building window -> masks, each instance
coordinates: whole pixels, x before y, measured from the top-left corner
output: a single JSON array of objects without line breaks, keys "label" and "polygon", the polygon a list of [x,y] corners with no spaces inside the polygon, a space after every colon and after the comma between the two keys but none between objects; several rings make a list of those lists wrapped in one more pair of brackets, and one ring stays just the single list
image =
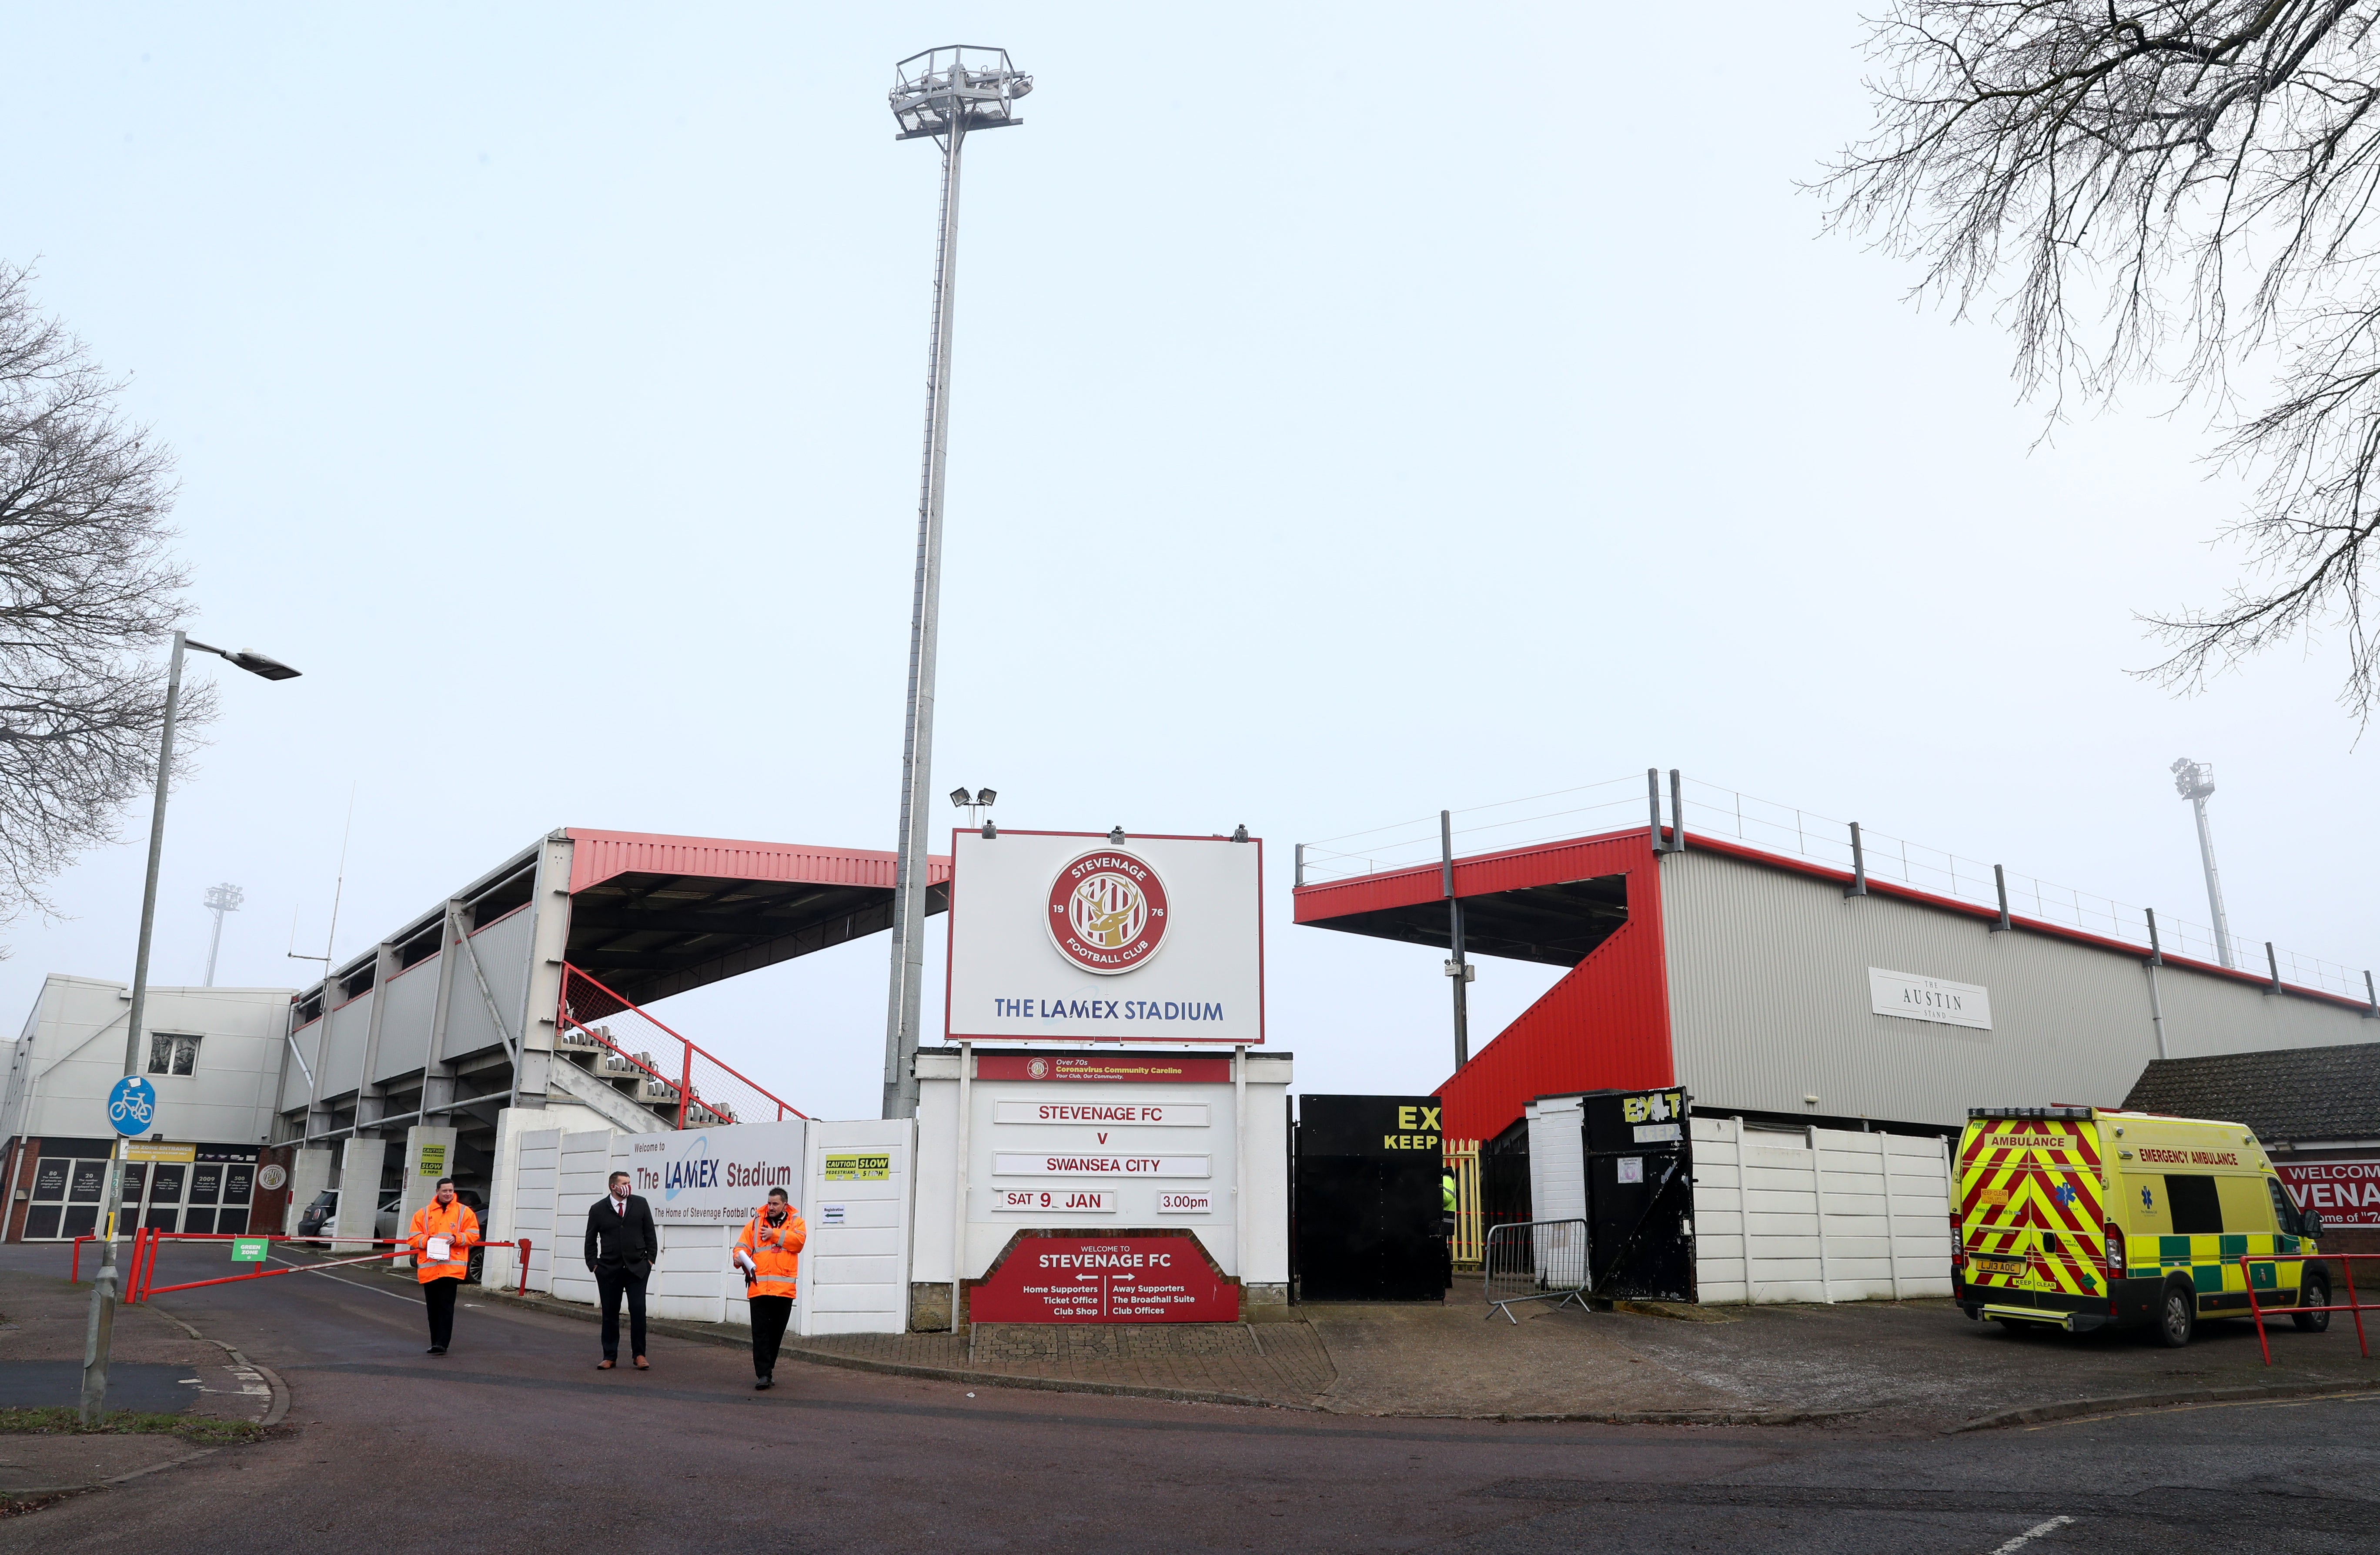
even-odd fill
[{"label": "building window", "polygon": [[154,1075],[188,1075],[194,1074],[196,1055],[200,1039],[193,1035],[152,1034],[148,1073]]}]

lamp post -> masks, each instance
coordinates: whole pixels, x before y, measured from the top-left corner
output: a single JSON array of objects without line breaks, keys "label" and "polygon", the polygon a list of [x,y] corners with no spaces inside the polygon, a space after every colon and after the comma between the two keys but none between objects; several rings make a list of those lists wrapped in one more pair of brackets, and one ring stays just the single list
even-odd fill
[{"label": "lamp post", "polygon": [[2216,791],[2211,766],[2181,757],[2170,766],[2179,794],[2192,804],[2219,965],[2228,968],[2234,966],[2234,956],[2213,847],[2205,800]]},{"label": "lamp post", "polygon": [[[186,648],[213,654],[268,681],[296,678],[299,672],[269,657],[248,650],[229,650],[197,642],[178,629],[174,634],[164,713],[143,895],[129,1007],[124,1065],[125,1077],[138,1077],[149,968],[181,674]],[[96,1426],[103,1411],[116,1295],[115,1221],[121,1205],[122,1148],[120,1139],[112,1150],[99,1217],[102,1245],[88,1319],[79,1415],[84,1426]]]},{"label": "lamp post", "polygon": [[963,142],[968,132],[1018,124],[1014,103],[1032,90],[1032,77],[1014,70],[1004,49],[946,45],[899,61],[889,102],[901,128],[895,140],[933,139],[942,147],[943,165],[913,612],[893,902],[882,1116],[912,1116],[918,1092],[913,1068],[920,1025],[929,824],[923,788],[929,779],[937,645],[944,468],[948,429],[957,210]]}]

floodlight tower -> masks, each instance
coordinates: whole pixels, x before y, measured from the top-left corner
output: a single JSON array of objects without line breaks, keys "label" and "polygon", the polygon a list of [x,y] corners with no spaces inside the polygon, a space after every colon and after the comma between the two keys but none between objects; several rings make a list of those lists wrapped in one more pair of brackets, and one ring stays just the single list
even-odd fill
[{"label": "floodlight tower", "polygon": [[2219,963],[2227,968],[2234,966],[2234,956],[2214,851],[2205,801],[2216,790],[2210,765],[2181,758],[2170,765],[2179,794],[2192,804]]},{"label": "floodlight tower", "polygon": [[237,884],[222,883],[209,889],[204,895],[204,905],[215,916],[203,987],[213,988],[225,916],[240,908],[244,902],[244,891]]},{"label": "floodlight tower", "polygon": [[946,45],[899,61],[889,102],[900,128],[895,140],[933,139],[942,149],[942,176],[911,638],[892,920],[882,1115],[887,1118],[914,1116],[918,1092],[912,1066],[919,1037],[929,827],[924,790],[929,777],[937,643],[945,455],[949,417],[956,225],[963,141],[969,132],[1021,123],[1014,104],[1033,89],[1032,77],[1014,70],[1005,49]]}]

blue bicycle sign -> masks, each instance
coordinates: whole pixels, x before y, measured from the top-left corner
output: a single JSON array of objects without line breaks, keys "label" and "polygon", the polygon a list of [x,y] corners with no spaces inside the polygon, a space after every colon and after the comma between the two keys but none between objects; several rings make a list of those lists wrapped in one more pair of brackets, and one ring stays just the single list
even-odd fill
[{"label": "blue bicycle sign", "polygon": [[151,1132],[157,1112],[159,1099],[154,1086],[143,1077],[128,1076],[118,1081],[108,1095],[107,1112],[109,1124],[120,1135],[135,1137]]}]

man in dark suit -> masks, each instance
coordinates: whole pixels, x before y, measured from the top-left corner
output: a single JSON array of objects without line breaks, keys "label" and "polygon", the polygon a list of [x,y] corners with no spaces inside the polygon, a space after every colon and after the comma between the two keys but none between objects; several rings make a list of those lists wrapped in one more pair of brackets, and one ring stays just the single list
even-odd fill
[{"label": "man in dark suit", "polygon": [[619,1337],[619,1309],[625,1294],[629,1313],[631,1351],[636,1369],[650,1369],[646,1355],[646,1283],[660,1251],[657,1231],[647,1199],[629,1193],[630,1174],[618,1171],[610,1176],[608,1196],[589,1209],[585,1235],[583,1257],[597,1282],[602,1316],[601,1335],[603,1356],[597,1368],[611,1369],[616,1366]]}]

